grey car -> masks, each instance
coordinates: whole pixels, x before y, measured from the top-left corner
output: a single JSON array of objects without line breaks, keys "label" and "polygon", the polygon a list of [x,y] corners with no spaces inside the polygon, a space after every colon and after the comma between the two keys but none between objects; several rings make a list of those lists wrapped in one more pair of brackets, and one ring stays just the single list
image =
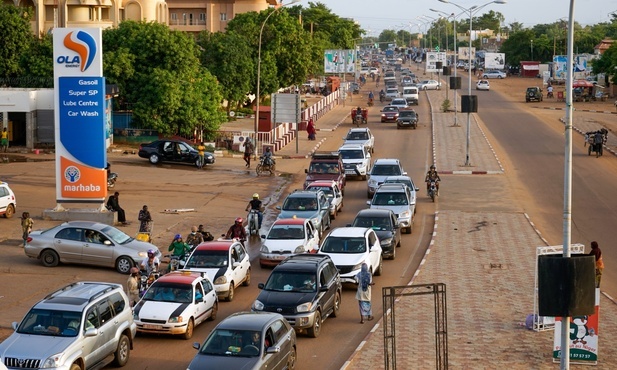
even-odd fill
[{"label": "grey car", "polygon": [[203,344],[196,343],[192,346],[199,350],[188,366],[186,370],[229,369],[256,370],[261,369],[294,369],[297,361],[296,333],[283,316],[277,313],[263,312],[239,312],[231,315],[219,323],[209,335]]},{"label": "grey car", "polygon": [[382,184],[388,176],[406,176],[407,174],[403,169],[398,159],[377,159],[373,164],[367,183],[367,198],[371,198],[375,192],[378,186]]},{"label": "grey car", "polygon": [[330,206],[329,202],[323,191],[306,191],[296,190],[286,198],[282,206],[275,207],[281,211],[277,219],[295,218],[306,218],[311,220],[321,238],[326,229],[330,228],[330,214],[329,210]]},{"label": "grey car", "polygon": [[414,220],[415,206],[416,205],[411,203],[411,191],[406,185],[402,184],[391,183],[389,184],[383,184],[379,186],[372,200],[367,202],[371,209],[387,209],[392,210],[397,217],[397,221],[399,225],[406,233],[411,234]]},{"label": "grey car", "polygon": [[135,239],[116,228],[106,224],[87,221],[70,221],[45,230],[37,230],[30,233],[24,250],[27,257],[40,259],[45,267],[55,267],[61,262],[102,266],[115,268],[119,273],[128,274],[131,267],[138,266],[147,255],[148,250],[155,250],[155,255],[160,258],[160,252],[155,245]]}]

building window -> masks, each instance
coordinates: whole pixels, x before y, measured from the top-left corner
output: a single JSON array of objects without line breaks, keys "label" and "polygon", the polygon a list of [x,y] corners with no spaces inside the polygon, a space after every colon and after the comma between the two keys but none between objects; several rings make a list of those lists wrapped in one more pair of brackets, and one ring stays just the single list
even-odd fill
[{"label": "building window", "polygon": [[200,13],[199,16],[199,21],[201,22],[205,22],[206,20],[206,14],[204,13]]},{"label": "building window", "polygon": [[177,21],[178,17],[177,13],[171,13],[171,20],[173,21]]},{"label": "building window", "polygon": [[227,21],[227,14],[225,13],[220,13],[220,20],[223,21]]}]

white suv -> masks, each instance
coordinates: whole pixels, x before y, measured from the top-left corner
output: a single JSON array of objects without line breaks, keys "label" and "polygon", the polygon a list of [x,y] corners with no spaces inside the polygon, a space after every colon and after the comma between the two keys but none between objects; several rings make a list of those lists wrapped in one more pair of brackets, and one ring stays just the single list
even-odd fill
[{"label": "white suv", "polygon": [[367,198],[371,198],[377,189],[385,180],[388,176],[406,176],[407,174],[403,169],[398,159],[377,159],[374,163],[372,168],[368,176],[367,187]]},{"label": "white suv", "polygon": [[7,183],[0,181],[0,215],[4,215],[5,218],[11,218],[15,214],[16,210],[16,199],[14,194]]},{"label": "white suv", "polygon": [[367,175],[371,168],[371,156],[367,148],[361,145],[348,144],[340,147],[338,150],[341,155],[345,171],[345,176],[358,176],[365,180],[367,179]]},{"label": "white suv", "polygon": [[133,313],[129,305],[129,301],[120,284],[97,282],[75,282],[48,295],[33,306],[20,323],[13,322],[14,333],[0,344],[0,360],[7,368],[50,369],[66,370],[100,368],[113,360],[115,366],[123,366],[127,364],[136,332],[136,325],[133,320]]}]

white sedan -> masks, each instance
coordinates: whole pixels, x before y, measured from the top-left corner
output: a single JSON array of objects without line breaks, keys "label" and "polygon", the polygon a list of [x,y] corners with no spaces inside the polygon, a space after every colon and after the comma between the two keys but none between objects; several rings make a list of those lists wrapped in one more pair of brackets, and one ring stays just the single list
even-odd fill
[{"label": "white sedan", "polygon": [[[319,246],[319,235],[310,219],[300,218],[277,219],[270,229],[267,235],[262,235],[262,245],[260,249],[259,263],[262,268],[276,266],[283,260],[293,255],[303,253],[310,253],[317,250]],[[336,184],[335,180],[331,182]]]},{"label": "white sedan", "polygon": [[482,90],[489,91],[490,89],[490,84],[488,80],[486,80],[482,79],[477,82],[476,87],[477,90]]},{"label": "white sedan", "polygon": [[439,90],[441,86],[441,83],[435,80],[422,80],[418,85],[419,89],[422,90]]}]

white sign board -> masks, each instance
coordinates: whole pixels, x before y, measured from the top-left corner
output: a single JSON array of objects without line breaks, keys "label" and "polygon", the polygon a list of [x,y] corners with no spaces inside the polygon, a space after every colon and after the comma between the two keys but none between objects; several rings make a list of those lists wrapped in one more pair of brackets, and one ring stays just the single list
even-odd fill
[{"label": "white sign board", "polygon": [[[458,60],[462,60],[467,61],[469,60],[469,47],[459,47],[458,50]],[[475,47],[471,47],[471,59],[475,61],[476,51]]]},{"label": "white sign board", "polygon": [[301,99],[300,94],[288,94],[278,93],[276,94],[272,94],[272,108],[271,112],[272,116],[272,123],[276,124],[279,123],[299,123],[301,120]]},{"label": "white sign board", "polygon": [[485,69],[496,69],[501,70],[505,68],[505,53],[485,53]]},{"label": "white sign board", "polygon": [[350,49],[346,49],[342,50],[326,50],[324,53],[324,73],[351,73],[355,72],[355,56],[356,54],[354,50]]},{"label": "white sign board", "polygon": [[425,72],[440,72],[443,70],[438,69],[436,65],[437,62],[442,62],[442,67],[447,65],[446,62],[446,53],[444,52],[427,52]]}]

